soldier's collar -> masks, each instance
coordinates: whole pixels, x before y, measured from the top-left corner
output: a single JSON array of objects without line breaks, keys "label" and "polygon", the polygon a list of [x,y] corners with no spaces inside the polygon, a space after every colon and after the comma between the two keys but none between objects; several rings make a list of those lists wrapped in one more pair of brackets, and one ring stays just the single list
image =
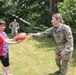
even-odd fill
[{"label": "soldier's collar", "polygon": [[57,28],[57,32],[60,31],[60,30],[62,26],[62,24],[59,24],[61,25]]},{"label": "soldier's collar", "polygon": [[59,24],[54,26],[54,28],[59,28],[61,24],[60,22]]}]

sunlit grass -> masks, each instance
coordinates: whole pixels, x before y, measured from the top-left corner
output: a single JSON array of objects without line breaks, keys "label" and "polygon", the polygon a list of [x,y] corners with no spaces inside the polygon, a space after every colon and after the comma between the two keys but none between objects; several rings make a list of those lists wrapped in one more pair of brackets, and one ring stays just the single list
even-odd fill
[{"label": "sunlit grass", "polygon": [[[10,53],[9,51],[10,59],[10,70],[13,75],[56,75],[54,74],[53,74],[55,70],[56,71],[58,69],[56,65],[54,60],[55,58],[55,51],[54,53],[56,46],[56,45],[53,39],[54,38],[49,38],[45,37],[47,38],[26,38],[22,43],[13,45],[9,45]],[[75,57],[75,53],[69,65],[69,70],[67,74],[68,75],[73,75],[71,74],[75,75],[76,73],[76,66],[75,62],[76,64],[75,59],[76,61]],[[2,70],[0,67],[0,71],[2,74]],[[74,67],[73,65],[74,62]],[[1,63],[0,65],[1,67]]]}]

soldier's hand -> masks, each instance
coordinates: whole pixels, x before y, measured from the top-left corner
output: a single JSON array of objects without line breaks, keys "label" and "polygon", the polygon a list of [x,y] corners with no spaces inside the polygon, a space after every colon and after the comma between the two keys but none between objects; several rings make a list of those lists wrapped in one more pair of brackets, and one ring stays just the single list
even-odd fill
[{"label": "soldier's hand", "polygon": [[32,33],[30,33],[25,37],[32,37]]},{"label": "soldier's hand", "polygon": [[66,55],[62,52],[58,54],[61,56],[65,56]]}]

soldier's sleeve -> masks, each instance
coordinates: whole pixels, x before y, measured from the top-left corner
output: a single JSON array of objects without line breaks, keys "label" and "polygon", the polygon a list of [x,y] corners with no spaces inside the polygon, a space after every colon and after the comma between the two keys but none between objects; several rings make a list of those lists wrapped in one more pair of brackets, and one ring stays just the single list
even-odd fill
[{"label": "soldier's sleeve", "polygon": [[9,26],[9,28],[12,28],[12,23],[10,23]]},{"label": "soldier's sleeve", "polygon": [[17,29],[19,29],[19,26],[20,28],[18,21],[17,23]]},{"label": "soldier's sleeve", "polygon": [[32,33],[32,36],[37,36],[35,37],[39,36],[37,37],[41,36],[44,36],[52,33],[52,29],[54,29],[52,27],[45,30],[46,31],[36,33]]},{"label": "soldier's sleeve", "polygon": [[65,49],[63,50],[64,54],[71,52],[73,49],[73,37],[71,29],[68,25],[65,29],[65,34],[64,32],[67,42],[65,46]]}]

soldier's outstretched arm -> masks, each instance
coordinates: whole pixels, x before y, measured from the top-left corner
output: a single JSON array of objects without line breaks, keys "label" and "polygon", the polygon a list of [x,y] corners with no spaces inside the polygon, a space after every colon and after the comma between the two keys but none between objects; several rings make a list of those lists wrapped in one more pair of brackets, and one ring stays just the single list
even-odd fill
[{"label": "soldier's outstretched arm", "polygon": [[32,36],[34,36],[38,37],[47,35],[52,33],[52,31],[53,27],[49,28],[42,32],[35,33],[31,33]]}]

